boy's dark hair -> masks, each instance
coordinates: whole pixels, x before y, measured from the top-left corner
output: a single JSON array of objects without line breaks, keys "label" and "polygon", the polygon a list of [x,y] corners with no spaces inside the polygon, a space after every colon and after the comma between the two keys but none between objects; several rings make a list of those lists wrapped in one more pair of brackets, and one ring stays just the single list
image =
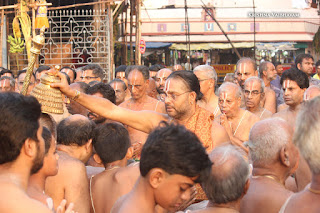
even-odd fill
[{"label": "boy's dark hair", "polygon": [[127,129],[121,125],[116,123],[105,123],[107,124],[102,124],[96,127],[94,131],[93,144],[95,150],[101,159],[104,165],[118,160],[122,160],[126,156],[128,149],[131,145],[129,135]]},{"label": "boy's dark hair", "polygon": [[43,127],[42,136],[44,140],[45,146],[45,154],[47,154],[50,148],[52,139],[52,135],[49,129],[45,127]]},{"label": "boy's dark hair", "polygon": [[144,177],[154,168],[160,168],[170,174],[178,174],[189,177],[198,177],[197,182],[208,176],[212,164],[207,154],[205,149],[196,135],[188,130],[183,126],[179,125],[169,124],[162,122],[159,127],[149,134],[147,140],[142,149],[140,165],[140,174]]}]

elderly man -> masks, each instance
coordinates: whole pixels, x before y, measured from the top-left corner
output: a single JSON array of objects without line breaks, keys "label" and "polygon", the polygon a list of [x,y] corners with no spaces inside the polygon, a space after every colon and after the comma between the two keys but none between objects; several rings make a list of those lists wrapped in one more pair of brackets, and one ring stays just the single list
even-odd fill
[{"label": "elderly man", "polygon": [[124,102],[126,97],[127,91],[127,87],[124,81],[123,81],[119,79],[115,79],[108,83],[114,89],[116,98],[116,105],[119,105]]},{"label": "elderly man", "polygon": [[235,76],[236,74],[237,81],[241,87],[242,88],[244,87],[244,83],[247,78],[254,76],[258,76],[258,73],[257,66],[254,60],[250,58],[244,57],[239,60],[236,65]]},{"label": "elderly man", "polygon": [[186,128],[195,133],[200,139],[207,151],[211,151],[218,144],[229,141],[228,135],[222,126],[215,122],[214,122],[210,112],[196,105],[196,101],[202,98],[200,87],[197,77],[191,71],[176,71],[171,74],[167,80],[165,88],[166,96],[165,102],[167,114],[162,114],[150,111],[137,111],[125,109],[117,106],[107,100],[94,97],[81,93],[70,88],[66,82],[65,76],[58,73],[59,77],[62,79],[61,83],[53,84],[51,86],[60,89],[63,93],[69,97],[73,97],[77,102],[83,105],[92,111],[105,117],[125,124],[133,128],[149,133],[163,121],[171,121],[186,126]]},{"label": "elderly man", "polygon": [[302,103],[305,90],[309,87],[309,83],[308,76],[304,73],[302,71],[298,70],[295,68],[289,68],[291,69],[287,70],[282,74],[280,83],[281,82],[284,93],[283,92],[285,103],[289,106],[285,109],[273,115],[273,117],[280,117],[287,121],[290,125],[294,125],[296,116],[300,108],[301,103]]},{"label": "elderly man", "polygon": [[46,194],[53,198],[54,207],[56,210],[58,204],[64,199],[75,204],[75,211],[81,213],[88,213],[90,209],[89,185],[88,184],[85,164],[92,154],[92,140],[95,124],[87,118],[81,115],[73,115],[59,122],[57,129],[57,149],[59,157],[58,161],[59,167],[58,175],[52,177],[48,177],[46,181],[45,190]]},{"label": "elderly man", "polygon": [[0,79],[0,92],[14,92],[15,90],[15,80],[11,77],[6,76],[2,76]]},{"label": "elderly man", "polygon": [[296,68],[300,70],[305,73],[308,77],[309,81],[309,85],[318,85],[320,82],[320,80],[316,79],[312,77],[313,73],[314,60],[312,56],[313,55],[307,54],[301,53],[303,54],[300,54],[296,57],[295,62]]},{"label": "elderly man", "polygon": [[265,94],[265,89],[263,80],[257,77],[250,77],[245,81],[244,90],[243,89],[246,109],[257,116],[262,120],[268,118],[272,116],[272,112],[260,106],[261,98],[262,100]]},{"label": "elderly man", "polygon": [[304,99],[302,100],[307,101],[308,101],[320,95],[320,86],[318,85],[313,85],[311,86],[305,91],[304,95]]},{"label": "elderly man", "polygon": [[[148,96],[147,94],[147,90],[149,86],[149,69],[145,66],[130,66],[126,71],[126,77],[128,80],[128,87],[131,93],[131,98],[118,106],[135,111],[148,110],[160,113],[165,113],[165,108],[164,103]],[[139,158],[141,151],[142,145],[146,142],[147,135],[145,132],[139,131],[129,126],[128,129],[130,137],[131,142],[134,147],[135,151],[135,157]]]},{"label": "elderly man", "polygon": [[[87,116],[88,112],[88,110],[84,107],[73,100],[68,98],[69,97],[65,97],[65,101],[66,107],[69,113],[73,115],[76,114],[80,114],[86,116]],[[83,82],[76,82],[74,83],[73,83],[69,86],[73,89],[75,89],[81,92],[86,93],[88,88],[89,88],[89,85]]]},{"label": "elderly man", "polygon": [[265,86],[265,94],[261,102],[261,106],[273,113],[276,113],[276,108],[277,104],[276,95],[275,91],[271,88],[271,84],[270,84],[272,80],[276,79],[277,74],[274,66],[271,62],[265,61],[264,63],[263,61],[259,67],[259,73],[260,77],[263,81]]},{"label": "elderly man", "polygon": [[236,146],[229,145],[218,147],[211,152],[209,156],[213,164],[211,168],[211,173],[209,177],[201,182],[201,184],[209,200],[209,203],[205,209],[197,211],[194,211],[194,213],[218,212],[228,213],[239,212],[240,208],[240,203],[243,197],[246,193],[250,185],[249,180],[250,171],[248,162],[244,158],[241,151],[237,150]]},{"label": "elderly man", "polygon": [[164,93],[165,82],[168,77],[172,72],[173,71],[167,68],[164,68],[160,70],[156,73],[155,79],[156,83],[156,87],[158,94],[158,100],[160,100],[164,101],[165,96]]},{"label": "elderly man", "polygon": [[44,157],[44,141],[42,137],[42,127],[39,122],[41,111],[40,105],[34,97],[24,96],[14,93],[0,93],[0,141],[1,145],[0,154],[0,189],[2,196],[0,200],[0,212],[10,212],[14,213],[23,212],[42,212],[47,213],[51,212],[48,207],[36,200],[30,198],[26,192],[30,175],[35,173],[41,169]]},{"label": "elderly man", "polygon": [[219,95],[219,106],[222,114],[215,119],[219,122],[225,129],[230,139],[231,143],[240,147],[246,151],[247,150],[242,143],[248,140],[251,127],[258,121],[260,120],[259,117],[248,111],[240,108],[241,102],[241,88],[237,85],[233,83],[227,82],[221,85],[218,91]]},{"label": "elderly man", "polygon": [[[128,81],[126,77],[126,73],[125,73],[127,66],[125,65],[121,65],[115,69],[115,78],[121,80],[125,83],[127,88],[128,88]],[[129,90],[130,89],[126,90],[126,93],[125,100],[127,100],[131,98],[131,94]]]},{"label": "elderly man", "polygon": [[319,108],[320,102],[320,97],[316,97],[316,98],[305,104],[298,114],[297,119],[295,131],[293,139],[294,144],[299,148],[301,154],[306,160],[312,173],[312,177],[311,184],[301,192],[290,197],[284,205],[279,212],[282,213],[298,213],[302,212],[315,213],[320,211],[319,203],[320,199],[319,195],[320,193],[320,164],[319,166],[320,158],[319,153],[320,145],[318,140],[320,136],[320,112]]},{"label": "elderly man", "polygon": [[297,167],[299,156],[298,149],[292,144],[292,136],[293,132],[290,126],[283,120],[279,118],[270,118],[256,123],[251,129],[249,141],[250,158],[253,165],[252,175],[249,190],[241,202],[241,207],[240,212],[247,213],[278,213],[281,207],[289,196],[294,193],[285,188],[285,182],[290,175],[294,173]]},{"label": "elderly man", "polygon": [[93,81],[98,81],[102,82],[104,80],[105,76],[105,72],[100,65],[96,64],[87,64],[83,69],[83,71],[81,77],[81,81],[86,83],[88,84]]},{"label": "elderly man", "polygon": [[201,107],[204,108],[213,113],[214,116],[217,116],[221,114],[218,104],[218,98],[215,94],[215,87],[217,80],[217,74],[213,67],[212,67],[208,65],[198,65],[193,71],[194,73],[197,77],[199,81],[200,85],[200,90],[203,95],[203,98],[196,103]]}]

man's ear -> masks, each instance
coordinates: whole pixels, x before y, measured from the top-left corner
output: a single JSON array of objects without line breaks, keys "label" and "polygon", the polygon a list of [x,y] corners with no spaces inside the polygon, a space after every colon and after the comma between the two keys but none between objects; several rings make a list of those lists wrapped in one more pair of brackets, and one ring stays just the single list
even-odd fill
[{"label": "man's ear", "polygon": [[281,148],[280,153],[280,161],[284,166],[289,167],[290,165],[290,161],[289,157],[290,158],[287,145],[285,145]]},{"label": "man's ear", "polygon": [[125,157],[127,160],[132,158],[134,151],[133,147],[131,145],[128,149]]},{"label": "man's ear", "polygon": [[246,182],[244,187],[243,194],[244,196],[246,194],[249,188],[250,184],[250,178],[248,178],[247,182]]},{"label": "man's ear", "polygon": [[261,98],[262,100],[265,96],[265,92],[262,92],[261,94]]},{"label": "man's ear", "polygon": [[266,70],[262,72],[264,76],[267,76],[267,71]]},{"label": "man's ear", "polygon": [[197,96],[195,92],[193,91],[189,93],[189,103],[192,104],[195,102],[196,102],[196,96]]},{"label": "man's ear", "polygon": [[37,144],[36,144],[37,142],[30,138],[27,138],[25,141],[24,146],[23,144],[23,149],[25,153],[28,157],[32,157],[36,155],[37,153]]},{"label": "man's ear", "polygon": [[148,175],[149,177],[149,182],[151,186],[151,187],[155,189],[159,187],[162,182],[163,182],[166,177],[167,174],[166,173],[163,169],[157,168],[153,168],[155,169],[151,169]]},{"label": "man's ear", "polygon": [[299,64],[298,62],[297,67],[300,71],[302,67],[300,62]]},{"label": "man's ear", "polygon": [[85,148],[87,152],[91,152],[93,148],[92,145],[92,139],[89,139],[87,143],[85,144]]},{"label": "man's ear", "polygon": [[98,164],[102,164],[102,161],[98,154],[93,154],[93,160]]}]

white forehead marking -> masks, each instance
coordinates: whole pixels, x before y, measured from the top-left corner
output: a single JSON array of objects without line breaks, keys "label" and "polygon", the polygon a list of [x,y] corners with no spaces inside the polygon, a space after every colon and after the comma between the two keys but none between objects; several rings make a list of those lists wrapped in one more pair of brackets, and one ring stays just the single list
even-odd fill
[{"label": "white forehead marking", "polygon": [[118,84],[117,83],[113,84],[115,85],[115,89],[113,90],[117,90],[118,88]]},{"label": "white forehead marking", "polygon": [[168,92],[170,88],[171,79],[170,79],[166,81],[165,87],[165,91]]}]

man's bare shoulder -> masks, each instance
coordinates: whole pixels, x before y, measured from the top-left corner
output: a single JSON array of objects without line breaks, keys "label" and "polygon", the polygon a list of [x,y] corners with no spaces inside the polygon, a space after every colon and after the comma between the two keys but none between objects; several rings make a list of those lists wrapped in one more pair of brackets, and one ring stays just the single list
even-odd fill
[{"label": "man's bare shoulder", "polygon": [[43,213],[52,212],[45,205],[38,201],[30,198],[26,193],[14,184],[7,182],[0,181],[0,193],[6,196],[0,196],[0,212],[6,213],[7,212],[13,213],[28,212],[45,212]]},{"label": "man's bare shoulder", "polygon": [[260,121],[260,118],[256,115],[252,113],[249,111],[247,111],[247,120],[248,124],[251,124],[252,125],[257,122]]},{"label": "man's bare shoulder", "polygon": [[287,114],[287,108],[284,109],[272,115],[272,117],[276,117],[285,118]]},{"label": "man's bare shoulder", "polygon": [[271,118],[273,114],[272,112],[266,109],[265,110],[262,115],[261,117],[261,121],[263,119]]},{"label": "man's bare shoulder", "polygon": [[268,96],[275,96],[275,91],[272,89],[267,87],[266,89],[265,87],[265,95]]}]

